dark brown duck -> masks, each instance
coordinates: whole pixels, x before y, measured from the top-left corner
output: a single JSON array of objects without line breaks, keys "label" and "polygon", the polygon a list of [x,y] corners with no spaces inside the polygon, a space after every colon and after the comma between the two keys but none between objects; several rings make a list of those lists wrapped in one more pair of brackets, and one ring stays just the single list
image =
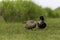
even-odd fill
[{"label": "dark brown duck", "polygon": [[41,16],[40,17],[41,22],[36,24],[38,25],[38,28],[44,29],[46,27],[46,23],[44,22],[44,18],[45,17]]}]

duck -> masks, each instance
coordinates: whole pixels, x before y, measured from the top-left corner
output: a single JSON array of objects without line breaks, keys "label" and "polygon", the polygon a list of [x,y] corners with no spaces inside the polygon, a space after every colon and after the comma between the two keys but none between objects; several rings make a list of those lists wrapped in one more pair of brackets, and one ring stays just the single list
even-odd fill
[{"label": "duck", "polygon": [[41,20],[38,24],[37,22],[38,28],[43,29],[46,27],[46,22],[45,24],[44,17],[42,16],[40,16],[40,20]]},{"label": "duck", "polygon": [[28,20],[25,25],[25,28],[28,29],[32,29],[36,27],[36,22],[33,20]]}]

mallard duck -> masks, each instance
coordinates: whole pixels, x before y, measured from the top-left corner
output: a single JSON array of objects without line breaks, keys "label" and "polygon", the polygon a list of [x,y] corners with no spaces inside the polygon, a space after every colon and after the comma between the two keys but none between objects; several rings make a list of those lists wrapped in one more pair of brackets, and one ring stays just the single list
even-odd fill
[{"label": "mallard duck", "polygon": [[28,29],[32,29],[36,27],[36,22],[32,20],[28,20],[25,25],[25,28]]},{"label": "mallard duck", "polygon": [[41,16],[40,17],[41,22],[36,24],[38,25],[38,28],[44,29],[46,27],[46,23],[44,22],[44,18],[45,17]]}]

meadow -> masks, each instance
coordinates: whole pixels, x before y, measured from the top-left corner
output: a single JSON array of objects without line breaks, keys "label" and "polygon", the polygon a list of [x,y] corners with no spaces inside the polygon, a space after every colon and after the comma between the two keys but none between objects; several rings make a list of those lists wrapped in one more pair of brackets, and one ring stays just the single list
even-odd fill
[{"label": "meadow", "polygon": [[[38,5],[30,1],[4,1],[0,2],[0,40],[60,40],[60,7],[59,7],[54,10],[51,10],[53,9],[46,7],[48,8],[42,8],[42,6],[38,6]],[[24,27],[24,23],[23,22],[31,19],[34,20],[38,21],[40,16],[43,15],[45,18],[46,24],[47,22],[47,27],[44,29],[38,29],[36,28],[32,30],[25,29]]]},{"label": "meadow", "polygon": [[[0,19],[0,40],[60,40],[60,18],[53,18],[55,19],[51,18],[49,18],[45,19],[45,20],[47,24],[47,27],[44,29],[37,29],[29,30],[24,28],[24,24],[22,23],[9,23],[3,22],[5,21],[2,19]],[[3,21],[2,21],[2,20],[3,20]]]}]

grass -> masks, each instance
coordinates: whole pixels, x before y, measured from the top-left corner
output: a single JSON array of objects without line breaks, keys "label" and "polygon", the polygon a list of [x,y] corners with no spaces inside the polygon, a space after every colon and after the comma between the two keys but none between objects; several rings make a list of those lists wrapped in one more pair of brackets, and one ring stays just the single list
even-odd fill
[{"label": "grass", "polygon": [[3,22],[5,23],[0,22],[0,40],[60,40],[60,18],[51,19],[50,17],[50,19],[46,19],[47,27],[46,28],[41,30],[41,29],[28,30],[23,27],[25,26],[21,23],[7,23]]}]

